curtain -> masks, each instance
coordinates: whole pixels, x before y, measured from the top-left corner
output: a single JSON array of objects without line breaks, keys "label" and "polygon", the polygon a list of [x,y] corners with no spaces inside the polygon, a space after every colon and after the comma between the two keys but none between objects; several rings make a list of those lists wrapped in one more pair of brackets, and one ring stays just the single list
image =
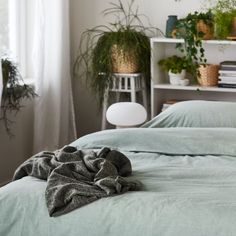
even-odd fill
[{"label": "curtain", "polygon": [[[1,100],[2,96],[3,84],[2,71],[2,66],[1,66],[0,67],[0,106],[1,104]],[[0,65],[1,65],[1,58],[0,56]],[[1,110],[1,105],[0,107]]]},{"label": "curtain", "polygon": [[0,104],[1,106],[1,102],[3,86],[2,70],[1,59],[5,52],[8,47],[8,9],[8,0],[1,0],[0,3],[0,26],[1,24],[0,31]]},{"label": "curtain", "polygon": [[48,150],[53,150],[61,147],[67,144],[76,138],[75,124],[70,73],[70,48],[69,15],[69,0],[34,0],[32,6],[32,0],[31,3],[31,7],[33,6],[34,13],[35,14],[31,14],[33,24],[32,37],[32,48],[31,61],[33,68],[32,76],[35,80],[35,85],[36,93],[40,96],[35,100],[34,117],[34,152],[36,152],[47,149]]}]

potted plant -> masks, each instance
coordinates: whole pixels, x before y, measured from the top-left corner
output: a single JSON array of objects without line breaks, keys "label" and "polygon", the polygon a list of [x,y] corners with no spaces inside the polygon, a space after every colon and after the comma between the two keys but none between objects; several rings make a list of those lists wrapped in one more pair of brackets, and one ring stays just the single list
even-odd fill
[{"label": "potted plant", "polygon": [[86,78],[89,85],[98,96],[101,105],[103,99],[105,90],[111,82],[112,73],[131,73],[138,72],[143,73],[148,83],[150,79],[150,47],[149,36],[153,36],[160,33],[159,29],[149,26],[144,26],[143,20],[147,19],[143,15],[139,15],[138,10],[134,5],[134,0],[130,0],[129,5],[124,5],[121,0],[118,0],[118,3],[110,3],[111,7],[103,11],[104,16],[115,16],[115,20],[107,25],[100,25],[83,32],[80,42],[78,55],[74,67],[74,78]]},{"label": "potted plant", "polygon": [[162,67],[163,70],[167,71],[169,76],[170,82],[170,84],[175,85],[187,85],[189,82],[189,80],[185,79],[186,74],[186,70],[190,69],[189,68],[189,66],[188,62],[185,57],[180,57],[175,55],[161,60],[157,63]]},{"label": "potted plant", "polygon": [[11,136],[13,135],[11,131],[10,126],[13,122],[9,117],[9,115],[13,113],[15,115],[23,108],[22,101],[25,99],[31,99],[35,97],[36,95],[33,88],[30,86],[25,84],[18,70],[17,66],[13,61],[8,58],[2,58],[1,61],[3,80],[3,89],[1,105],[0,121],[3,121],[4,123],[5,128],[8,134]]},{"label": "potted plant", "polygon": [[222,39],[226,39],[227,37],[231,35],[232,31],[232,26],[233,20],[236,16],[236,0],[220,0],[216,1],[215,5],[211,6],[210,10],[214,13],[215,29],[215,34],[216,38]]},{"label": "potted plant", "polygon": [[190,13],[183,19],[179,20],[178,24],[177,25],[177,36],[182,38],[184,39],[184,43],[178,43],[175,48],[179,49],[182,53],[184,53],[189,66],[189,70],[195,79],[199,76],[199,72],[198,69],[200,65],[204,65],[207,61],[205,57],[205,51],[202,44],[202,40],[206,34],[209,38],[209,35],[207,35],[211,30],[206,31],[208,32],[203,32],[200,26],[199,25],[200,21],[212,28],[213,26],[213,16],[211,12],[212,11],[209,11],[205,13],[199,12]]}]

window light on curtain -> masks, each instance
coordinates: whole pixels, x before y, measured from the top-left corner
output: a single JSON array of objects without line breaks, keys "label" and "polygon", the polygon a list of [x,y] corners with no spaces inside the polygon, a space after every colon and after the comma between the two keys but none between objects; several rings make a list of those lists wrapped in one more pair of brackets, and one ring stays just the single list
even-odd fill
[{"label": "window light on curtain", "polygon": [[10,28],[9,32],[10,38],[10,47],[13,52],[20,65],[20,70],[24,78],[33,78],[35,89],[39,97],[35,99],[34,108],[34,153],[45,149],[54,150],[67,144],[76,137],[74,113],[72,95],[70,71],[71,67],[70,59],[69,20],[69,0],[9,0],[10,14]]},{"label": "window light on curtain", "polygon": [[[9,46],[9,33],[8,29],[9,15],[8,16],[9,9],[8,0],[1,0],[0,3],[0,41],[0,59],[5,54]],[[2,68],[0,65],[0,105],[1,103],[2,91],[3,87],[2,74]]]}]

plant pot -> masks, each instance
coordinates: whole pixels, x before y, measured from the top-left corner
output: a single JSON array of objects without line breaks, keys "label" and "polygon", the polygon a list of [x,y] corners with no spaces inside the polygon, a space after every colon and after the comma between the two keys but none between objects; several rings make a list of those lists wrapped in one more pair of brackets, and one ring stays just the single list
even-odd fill
[{"label": "plant pot", "polygon": [[204,40],[209,40],[214,38],[214,30],[213,26],[211,26],[207,24],[202,20],[199,20],[197,23],[197,27],[196,25],[198,33],[201,32],[205,33],[204,34],[203,38],[202,36],[201,38]]},{"label": "plant pot", "polygon": [[139,72],[139,67],[138,60],[135,55],[135,52],[131,49],[128,51],[124,51],[122,48],[115,44],[115,45],[112,46],[111,52],[112,70],[115,73],[135,73]]},{"label": "plant pot", "polygon": [[216,86],[218,83],[218,79],[219,65],[213,64],[207,64],[206,66],[202,65],[200,65],[199,70],[198,68],[199,72],[198,81],[201,86]]},{"label": "plant pot", "polygon": [[187,70],[182,70],[182,72],[180,73],[176,73],[178,74],[173,73],[170,71],[168,72],[170,84],[175,85],[182,85],[181,80],[184,80],[185,79],[186,71]]}]

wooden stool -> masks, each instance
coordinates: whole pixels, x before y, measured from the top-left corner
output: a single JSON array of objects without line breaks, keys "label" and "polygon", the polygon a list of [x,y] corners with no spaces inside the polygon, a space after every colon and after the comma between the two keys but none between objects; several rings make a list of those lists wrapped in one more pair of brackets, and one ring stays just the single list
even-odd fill
[{"label": "wooden stool", "polygon": [[136,96],[137,92],[142,92],[142,98],[143,104],[147,111],[148,107],[147,102],[147,99],[146,86],[144,78],[142,74],[141,73],[123,74],[118,73],[114,73],[112,76],[112,83],[110,87],[105,91],[103,104],[102,119],[102,123],[101,128],[102,130],[106,129],[107,122],[106,119],[106,112],[108,107],[109,93],[111,92],[115,92],[116,94],[116,102],[119,102],[120,98],[120,93],[130,93],[130,97],[131,97],[130,101],[132,102],[136,102]]}]

